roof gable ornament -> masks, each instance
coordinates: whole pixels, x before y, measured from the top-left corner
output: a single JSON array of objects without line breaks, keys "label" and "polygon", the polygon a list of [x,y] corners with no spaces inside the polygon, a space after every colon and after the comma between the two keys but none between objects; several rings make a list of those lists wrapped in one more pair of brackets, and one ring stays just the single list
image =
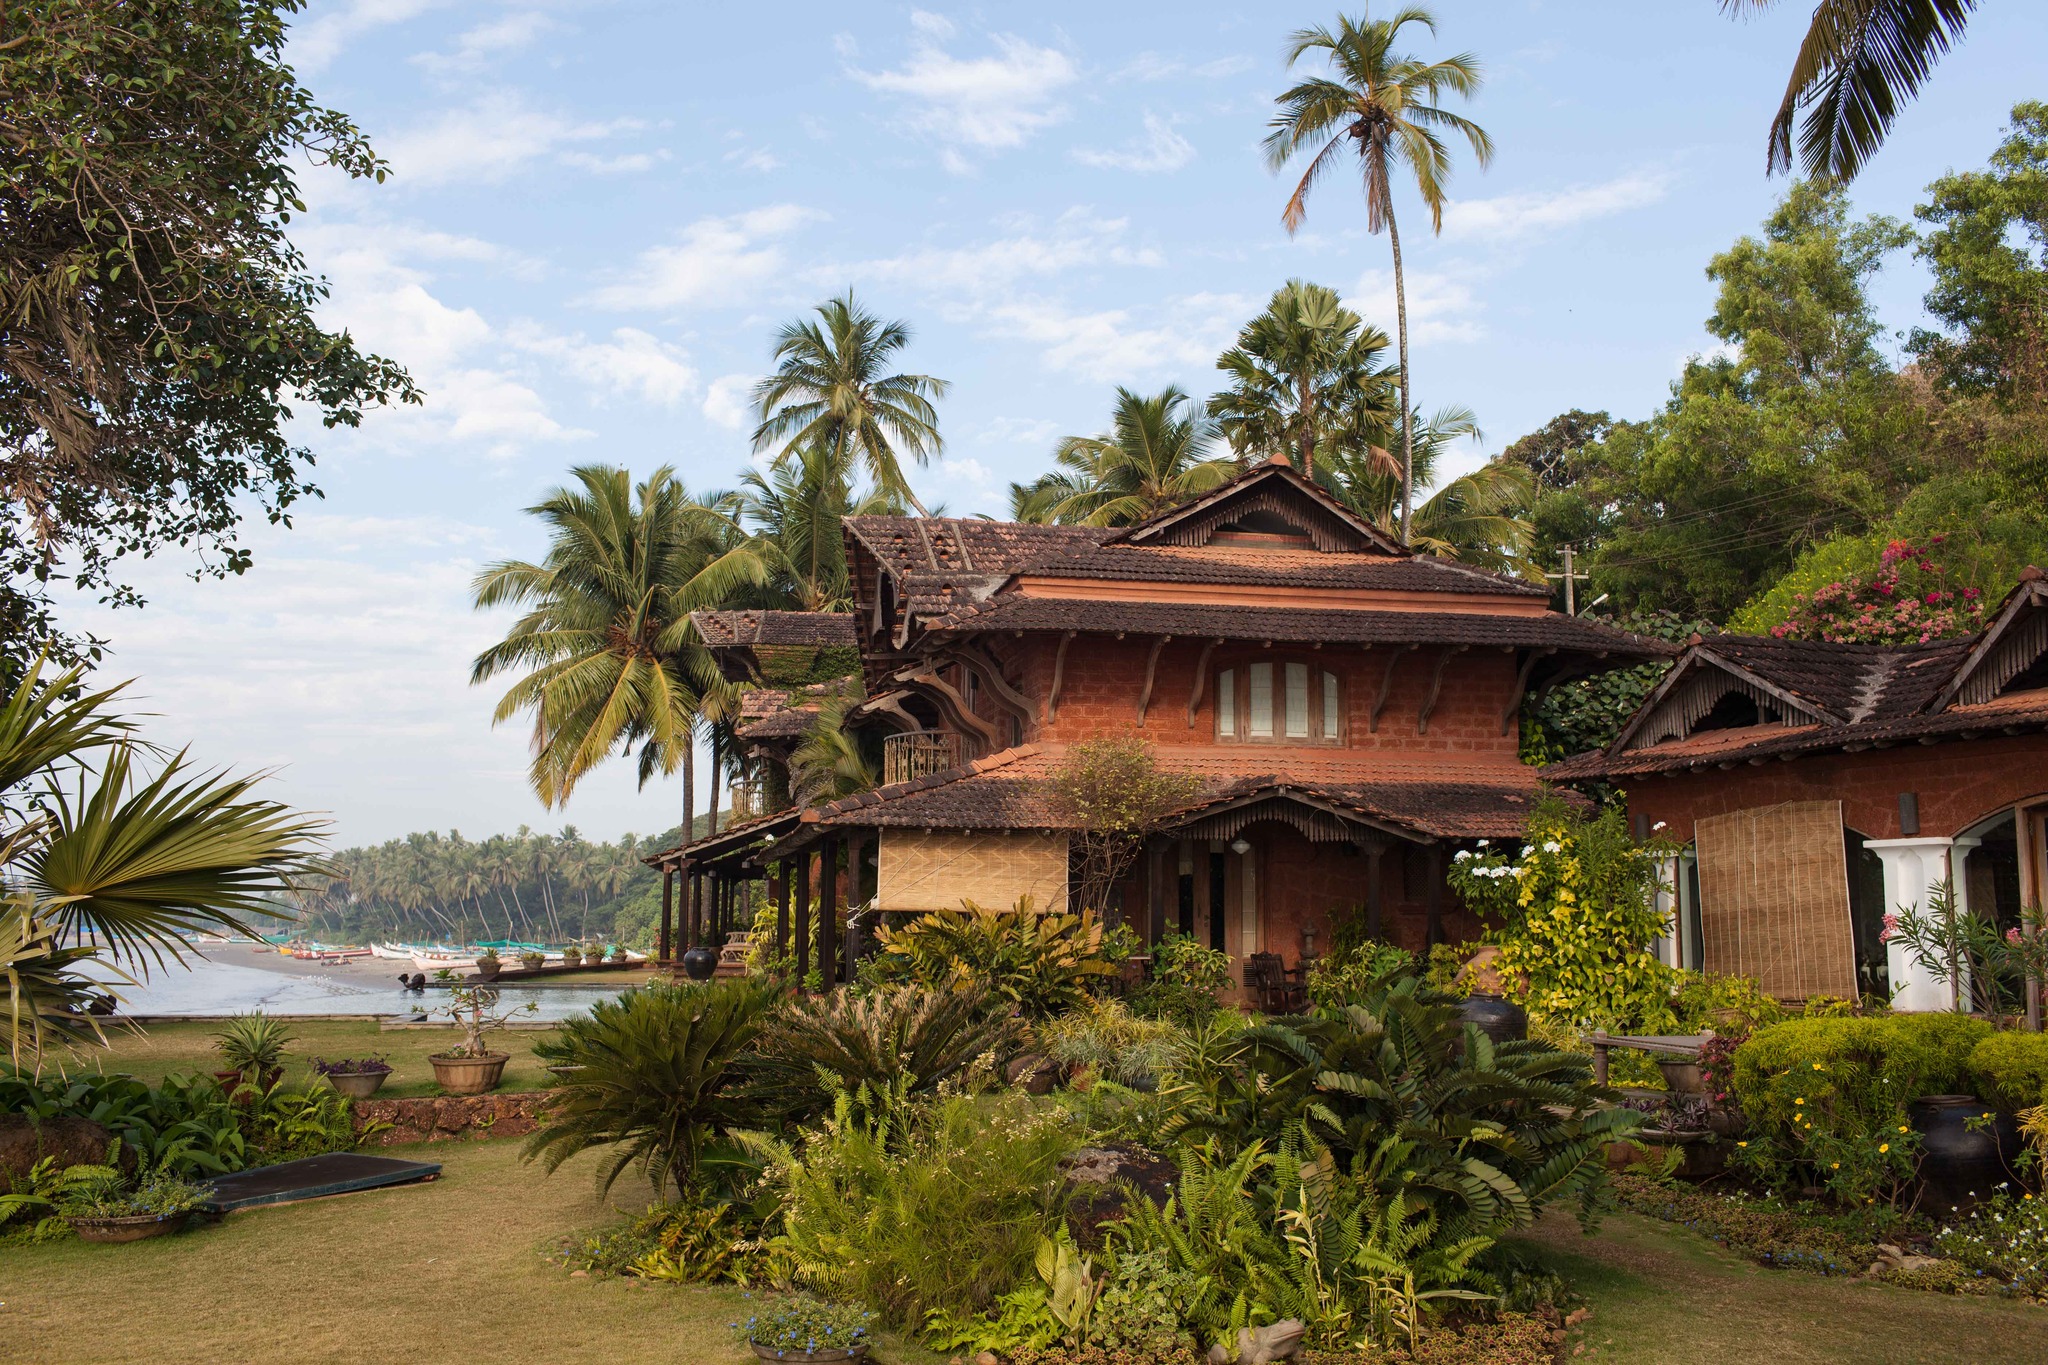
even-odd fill
[{"label": "roof gable ornament", "polygon": [[1184,547],[1207,546],[1222,529],[1246,524],[1259,533],[1298,534],[1320,551],[1407,555],[1406,547],[1277,458],[1253,467],[1211,493],[1142,521],[1112,538],[1113,543]]},{"label": "roof gable ornament", "polygon": [[2048,655],[2048,574],[2031,565],[2022,575],[1977,644],[1960,665],[1951,681],[1940,691],[1926,709],[1932,714],[1956,706],[1988,703],[2024,674],[2030,674]]},{"label": "roof gable ornament", "polygon": [[1761,716],[1776,710],[1782,723],[1841,724],[1843,719],[1718,655],[1696,635],[1683,655],[1607,750],[1615,754],[1690,736],[1710,713],[1733,693],[1754,702]]}]

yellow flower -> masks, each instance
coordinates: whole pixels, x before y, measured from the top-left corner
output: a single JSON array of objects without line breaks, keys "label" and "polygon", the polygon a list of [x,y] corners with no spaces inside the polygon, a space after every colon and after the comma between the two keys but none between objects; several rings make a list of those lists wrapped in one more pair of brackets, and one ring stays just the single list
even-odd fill
[{"label": "yellow flower", "polygon": [[1823,1069],[1822,1064],[1818,1062],[1814,1062],[1812,1065],[1812,1070],[1819,1071]]},{"label": "yellow flower", "polygon": [[1795,1098],[1795,1105],[1802,1105],[1806,1102],[1803,1097]]},{"label": "yellow flower", "polygon": [[[1746,1148],[1748,1142],[1744,1141],[1738,1141],[1738,1147]],[[2030,1195],[2026,1197],[2030,1197]]]},{"label": "yellow flower", "polygon": [[1888,1153],[1889,1149],[1889,1143],[1883,1143],[1885,1144],[1880,1144],[1879,1151],[1881,1153]]},{"label": "yellow flower", "polygon": [[1899,1133],[1905,1133],[1909,1131],[1909,1125],[1900,1125],[1897,1130]]},{"label": "yellow flower", "polygon": [[1841,1167],[1839,1161],[1831,1163],[1831,1169],[1838,1169]]}]

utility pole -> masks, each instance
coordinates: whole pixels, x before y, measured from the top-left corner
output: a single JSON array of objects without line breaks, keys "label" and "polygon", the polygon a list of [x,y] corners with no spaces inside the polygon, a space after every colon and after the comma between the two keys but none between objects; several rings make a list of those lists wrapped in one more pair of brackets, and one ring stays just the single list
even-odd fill
[{"label": "utility pole", "polygon": [[1562,573],[1545,573],[1546,579],[1561,579],[1564,587],[1567,615],[1576,617],[1576,582],[1588,579],[1589,575],[1575,572],[1575,546],[1565,544],[1560,551],[1563,567]]}]

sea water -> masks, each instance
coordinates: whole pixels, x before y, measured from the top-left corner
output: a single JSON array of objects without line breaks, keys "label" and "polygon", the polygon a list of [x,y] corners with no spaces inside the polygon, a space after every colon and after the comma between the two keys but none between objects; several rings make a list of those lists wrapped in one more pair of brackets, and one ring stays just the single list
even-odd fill
[{"label": "sea water", "polygon": [[[169,963],[153,969],[141,984],[108,983],[120,998],[120,1014],[134,1016],[220,1016],[255,1011],[283,1015],[408,1015],[417,1003],[431,1010],[449,1003],[447,987],[429,984],[424,994],[405,991],[394,982],[386,986],[332,977],[261,969],[188,957],[184,965]],[[499,987],[498,1009],[520,1008],[533,1001],[539,1010],[517,1017],[532,1023],[557,1020],[585,1012],[597,1000],[616,996],[626,983],[606,985],[535,987],[509,983]]]}]

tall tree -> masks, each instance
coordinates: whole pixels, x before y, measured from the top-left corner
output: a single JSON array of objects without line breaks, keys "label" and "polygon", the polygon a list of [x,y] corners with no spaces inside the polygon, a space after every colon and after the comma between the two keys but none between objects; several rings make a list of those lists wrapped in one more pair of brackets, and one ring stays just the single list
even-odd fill
[{"label": "tall tree", "polygon": [[1369,233],[1389,235],[1395,279],[1401,399],[1403,482],[1400,533],[1406,539],[1411,518],[1414,477],[1413,404],[1403,263],[1393,192],[1397,173],[1405,168],[1429,214],[1433,231],[1439,231],[1452,158],[1439,129],[1464,137],[1482,168],[1490,163],[1494,146],[1484,129],[1436,103],[1447,93],[1470,97],[1478,91],[1482,77],[1477,59],[1469,53],[1427,63],[1395,51],[1401,30],[1413,24],[1435,33],[1435,18],[1425,9],[1408,6],[1387,20],[1341,17],[1336,28],[1318,27],[1299,30],[1289,40],[1287,59],[1291,68],[1313,53],[1327,58],[1331,74],[1303,79],[1276,98],[1280,109],[1263,144],[1268,163],[1276,172],[1304,151],[1311,157],[1282,215],[1290,235],[1305,221],[1307,197],[1314,186],[1343,159],[1347,143],[1356,156],[1363,183]]},{"label": "tall tree", "polygon": [[1226,378],[1226,388],[1210,400],[1209,410],[1241,459],[1262,459],[1288,454],[1307,477],[1315,477],[1317,451],[1359,450],[1398,468],[1384,448],[1396,419],[1394,385],[1379,361],[1389,344],[1388,338],[1343,305],[1334,289],[1293,279],[1274,293],[1266,309],[1242,328],[1235,345],[1217,360]]},{"label": "tall tree", "polygon": [[817,612],[850,610],[852,596],[840,523],[848,516],[901,514],[902,501],[877,487],[856,495],[846,454],[828,443],[818,443],[795,450],[767,471],[750,470],[744,475],[738,499],[739,512],[757,536],[760,550],[776,576],[768,589],[773,605]]},{"label": "tall tree", "polygon": [[295,404],[329,426],[357,424],[368,405],[419,399],[405,371],[318,324],[314,312],[326,290],[284,233],[291,214],[304,210],[294,179],[298,166],[324,163],[351,178],[383,180],[386,168],[345,115],[316,105],[281,58],[287,21],[299,0],[22,0],[0,17],[0,429],[0,650],[16,673],[50,629],[49,584],[63,577],[120,604],[139,601],[116,561],[177,546],[198,551],[201,573],[241,573],[251,561],[237,534],[249,508],[283,522],[308,493],[311,455],[284,431]]},{"label": "tall tree", "polygon": [[921,465],[943,450],[934,400],[945,397],[948,382],[922,374],[889,372],[898,352],[907,347],[912,335],[907,323],[883,320],[861,308],[850,291],[817,307],[817,320],[796,320],[779,330],[774,354],[775,370],[753,391],[758,423],[752,439],[756,452],[780,444],[779,461],[814,447],[825,447],[840,465],[858,459],[876,488],[903,501],[925,514],[903,471],[899,449]]},{"label": "tall tree", "polygon": [[[1530,573],[1531,526],[1527,518],[1535,481],[1525,466],[1497,459],[1436,486],[1439,463],[1458,440],[1482,438],[1473,413],[1465,407],[1448,407],[1417,423],[1413,473],[1416,484],[1433,491],[1413,512],[1409,543],[1417,550],[1495,572]],[[1403,486],[1400,476],[1369,456],[1350,455],[1331,463],[1326,484],[1339,500],[1392,534]]]},{"label": "tall tree", "polygon": [[[1883,143],[1904,102],[1915,97],[1936,63],[1963,34],[1978,0],[1819,0],[1766,140],[1768,174],[1793,170],[1793,126],[1802,108],[1808,111],[1799,131],[1798,161],[1801,173],[1810,178],[1829,177],[1846,185]],[[1722,11],[1733,14],[1760,12],[1778,0],[1720,0]]]},{"label": "tall tree", "polygon": [[576,486],[556,489],[528,511],[550,530],[549,550],[542,562],[508,561],[489,566],[473,583],[473,601],[480,610],[515,603],[528,608],[501,640],[473,663],[472,683],[524,671],[495,708],[494,723],[524,711],[533,714],[531,784],[545,804],[566,802],[578,781],[615,752],[637,751],[640,784],[657,774],[684,773],[684,838],[693,825],[694,741],[701,699],[720,682],[715,666],[689,626],[690,611],[719,606],[768,578],[760,556],[726,509],[694,501],[666,466],[635,487],[626,469],[586,465],[572,471]]},{"label": "tall tree", "polygon": [[1118,388],[1109,431],[1096,437],[1068,436],[1056,446],[1056,470],[1029,486],[1013,486],[1013,505],[1021,520],[1116,527],[1141,521],[1159,511],[1203,495],[1228,481],[1239,469],[1230,459],[1212,457],[1217,432],[1198,404],[1173,385],[1150,397]]}]

